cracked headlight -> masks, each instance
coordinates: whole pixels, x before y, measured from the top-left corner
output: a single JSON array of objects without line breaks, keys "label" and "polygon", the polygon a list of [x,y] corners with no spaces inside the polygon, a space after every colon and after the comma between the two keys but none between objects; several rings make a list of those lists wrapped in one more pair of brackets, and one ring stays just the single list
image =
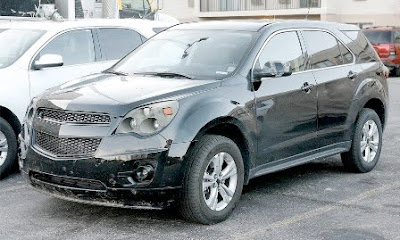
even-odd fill
[{"label": "cracked headlight", "polygon": [[161,131],[168,126],[173,119],[177,113],[179,108],[179,103],[176,101],[168,101],[144,106],[133,110],[126,115],[116,131],[116,134],[131,133],[135,133],[142,136],[147,136],[155,134]]}]

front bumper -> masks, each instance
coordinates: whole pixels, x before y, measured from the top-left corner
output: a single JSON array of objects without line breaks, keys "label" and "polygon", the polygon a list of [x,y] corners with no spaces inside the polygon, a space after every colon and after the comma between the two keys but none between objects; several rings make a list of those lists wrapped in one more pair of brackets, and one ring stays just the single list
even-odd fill
[{"label": "front bumper", "polygon": [[[59,160],[47,156],[30,147],[26,147],[21,136],[20,138],[20,148],[25,150],[19,161],[22,174],[29,184],[38,190],[55,197],[76,202],[115,207],[119,207],[149,209],[160,209],[168,207],[177,199],[182,183],[183,175],[181,172],[181,161],[177,159],[169,158],[166,150],[150,154],[142,154],[134,160],[107,160],[98,158]],[[141,182],[135,178],[136,170],[142,166],[152,166],[154,171],[150,177]],[[119,159],[116,155],[115,159]]]}]

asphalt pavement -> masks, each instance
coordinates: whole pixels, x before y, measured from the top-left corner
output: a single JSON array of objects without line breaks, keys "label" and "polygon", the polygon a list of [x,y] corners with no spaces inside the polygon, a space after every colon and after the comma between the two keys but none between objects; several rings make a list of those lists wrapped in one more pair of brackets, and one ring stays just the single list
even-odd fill
[{"label": "asphalt pavement", "polygon": [[399,162],[400,148],[400,78],[390,78],[390,113],[389,120],[384,136],[383,148],[380,161],[372,172],[365,174],[355,174],[344,172],[339,155],[317,161],[295,168],[261,177],[251,181],[233,214],[227,221],[213,226],[205,226],[185,222],[175,211],[143,211],[91,206],[59,200],[39,193],[27,186],[18,174],[14,174],[0,182],[0,239],[77,239],[82,240],[99,239],[153,239],[205,239],[209,240],[222,239],[234,240],[243,239],[308,239],[351,240],[400,239],[400,166]]}]

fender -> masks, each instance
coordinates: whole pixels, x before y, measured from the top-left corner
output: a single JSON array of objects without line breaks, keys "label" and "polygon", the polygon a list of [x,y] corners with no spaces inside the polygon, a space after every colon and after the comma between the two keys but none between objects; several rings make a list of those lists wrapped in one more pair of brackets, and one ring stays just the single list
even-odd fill
[{"label": "fender", "polygon": [[[367,78],[361,82],[356,90],[353,98],[351,104],[347,120],[347,124],[352,130],[357,119],[359,113],[365,106],[370,100],[375,99],[379,100],[382,104],[384,108],[384,121],[381,123],[385,124],[387,117],[388,108],[387,103],[388,95],[387,86],[383,82],[378,79],[374,78]],[[353,131],[350,131],[350,139],[352,139]]]},{"label": "fender", "polygon": [[248,143],[249,150],[252,151],[255,147],[255,134],[256,124],[254,120],[254,115],[251,109],[247,107],[247,99],[241,95],[239,101],[230,100],[225,98],[220,98],[210,97],[210,95],[217,96],[214,91],[220,91],[216,89],[205,94],[193,96],[195,98],[199,98],[195,102],[193,98],[188,101],[182,101],[180,105],[180,112],[185,113],[182,115],[178,114],[169,127],[160,134],[165,138],[172,141],[169,151],[169,157],[182,158],[186,155],[191,143],[206,130],[223,122],[233,124],[238,127]]}]

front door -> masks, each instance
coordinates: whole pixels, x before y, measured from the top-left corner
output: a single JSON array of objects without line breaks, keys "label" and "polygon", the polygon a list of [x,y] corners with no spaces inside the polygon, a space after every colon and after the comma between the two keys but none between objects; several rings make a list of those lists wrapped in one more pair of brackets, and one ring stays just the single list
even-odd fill
[{"label": "front door", "polygon": [[291,71],[293,72],[291,76],[287,76],[263,78],[259,87],[255,92],[256,100],[256,110],[259,133],[258,144],[258,166],[266,163],[287,158],[315,149],[316,145],[317,131],[317,99],[316,82],[311,72],[305,72],[306,58],[297,31],[290,31],[277,34],[271,38],[262,51],[255,65],[255,70],[269,68],[281,63],[286,66],[290,66]]}]

